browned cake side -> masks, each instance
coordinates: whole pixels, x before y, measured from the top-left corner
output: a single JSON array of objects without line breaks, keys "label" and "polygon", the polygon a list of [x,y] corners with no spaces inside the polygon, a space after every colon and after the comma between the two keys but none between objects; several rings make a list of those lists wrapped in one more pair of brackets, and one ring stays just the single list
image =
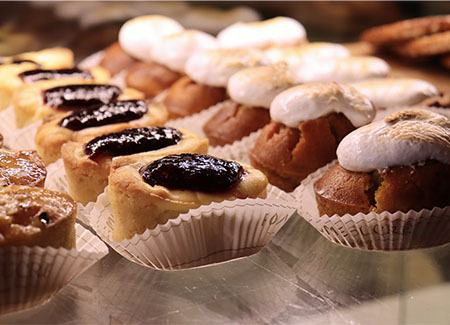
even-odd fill
[{"label": "browned cake side", "polygon": [[171,86],[174,83],[181,77],[180,73],[173,71],[166,67],[155,62],[137,62],[130,66],[127,72],[126,79],[126,83],[128,87],[134,88],[144,93],[147,98],[152,98]]},{"label": "browned cake side", "polygon": [[239,140],[253,132],[261,128],[270,122],[270,114],[268,109],[260,107],[253,107],[239,104],[231,100],[224,101],[220,110],[208,120],[203,127],[203,131],[210,141],[210,145],[214,146],[230,144],[237,140]]},{"label": "browned cake side", "polygon": [[334,166],[319,180],[313,185],[320,214],[334,215],[355,214],[359,212],[366,213],[373,211],[379,212],[386,211],[392,212],[401,211],[406,212],[410,210],[419,211],[424,208],[428,209],[450,205],[450,165],[439,163],[435,161],[427,161],[425,165],[402,166],[387,168],[380,172],[376,171],[365,173],[348,171],[339,165]]},{"label": "browned cake side", "polygon": [[127,54],[120,46],[118,42],[116,42],[105,49],[103,58],[100,63],[100,67],[101,66],[109,71],[113,75],[114,75],[125,69],[129,68],[133,64],[137,62],[137,60]]},{"label": "browned cake side", "polygon": [[250,152],[250,158],[253,165],[264,172],[268,178],[270,183],[286,191],[293,191],[307,175],[336,158],[335,152],[339,143],[344,136],[354,130],[354,128],[350,121],[342,114],[333,113],[326,116],[313,120],[303,122],[296,128],[290,128],[279,123],[273,122],[265,126],[254,147]]},{"label": "browned cake side", "polygon": [[169,90],[163,102],[169,112],[169,118],[176,118],[188,116],[197,113],[226,99],[227,97],[225,88],[219,87],[214,87],[197,83],[185,75],[175,83],[173,85]]}]

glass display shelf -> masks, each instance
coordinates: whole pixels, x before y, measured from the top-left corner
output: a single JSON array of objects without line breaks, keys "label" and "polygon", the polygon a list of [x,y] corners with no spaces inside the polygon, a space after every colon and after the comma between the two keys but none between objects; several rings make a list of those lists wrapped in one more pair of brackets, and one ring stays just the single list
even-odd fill
[{"label": "glass display shelf", "polygon": [[157,271],[130,262],[113,251],[74,281],[47,303],[33,309],[0,317],[0,323],[26,324],[79,323],[114,324],[149,323],[209,323],[334,324],[450,324],[450,246],[402,252],[379,252],[363,251],[341,247],[328,241],[295,213],[266,248],[256,255],[216,265],[183,271]]}]

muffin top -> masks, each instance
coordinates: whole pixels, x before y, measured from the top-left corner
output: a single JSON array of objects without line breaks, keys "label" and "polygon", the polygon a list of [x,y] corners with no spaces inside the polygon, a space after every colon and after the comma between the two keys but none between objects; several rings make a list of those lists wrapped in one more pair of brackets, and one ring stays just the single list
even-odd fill
[{"label": "muffin top", "polygon": [[315,119],[333,112],[343,113],[355,127],[358,127],[371,122],[375,115],[375,110],[373,105],[368,98],[352,87],[346,85],[342,85],[334,82],[328,83],[316,83],[306,84],[290,88],[276,96],[270,107],[270,113],[272,120],[283,124],[289,127],[296,128],[301,122]]},{"label": "muffin top", "polygon": [[376,122],[360,128],[347,135],[338,146],[337,153],[339,163],[348,170],[358,172],[365,172],[395,166],[405,166],[430,160],[436,160],[445,164],[450,164],[450,120],[445,116],[423,109],[406,109],[389,115],[382,121]]}]

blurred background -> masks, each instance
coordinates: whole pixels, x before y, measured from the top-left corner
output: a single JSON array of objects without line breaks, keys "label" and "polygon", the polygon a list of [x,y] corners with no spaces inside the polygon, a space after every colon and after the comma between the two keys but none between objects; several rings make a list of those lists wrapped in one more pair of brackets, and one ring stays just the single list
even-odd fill
[{"label": "blurred background", "polygon": [[369,27],[412,17],[450,13],[450,3],[426,1],[416,2],[365,2],[361,1],[353,2],[285,2],[281,1],[253,2],[227,2],[215,1],[187,2],[111,2],[91,1],[79,2],[65,1],[21,2],[11,1],[9,2],[0,2],[0,56],[12,55],[20,52],[40,49],[53,46],[66,46],[73,50],[78,61],[116,41],[119,29],[124,22],[132,17],[149,14],[157,14],[169,16],[179,21],[186,28],[194,28],[215,34],[223,28],[237,21],[255,21],[281,15],[295,18],[305,25],[310,41],[355,42],[361,31]]}]

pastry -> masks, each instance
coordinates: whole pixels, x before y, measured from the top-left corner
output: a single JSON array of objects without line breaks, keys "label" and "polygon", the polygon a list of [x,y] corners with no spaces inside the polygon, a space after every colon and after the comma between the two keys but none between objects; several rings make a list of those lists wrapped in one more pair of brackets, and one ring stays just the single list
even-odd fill
[{"label": "pastry", "polygon": [[0,149],[0,187],[14,185],[24,185],[36,187],[44,187],[47,172],[43,161],[35,151],[19,151]]},{"label": "pastry", "polygon": [[410,109],[390,114],[385,120],[370,124],[351,133],[343,139],[337,150],[338,163],[313,185],[320,214],[336,215],[376,212],[388,211],[392,213],[398,211],[406,212],[410,210],[417,211],[450,205],[450,120],[444,116],[425,110],[414,110]]},{"label": "pastry", "polygon": [[267,180],[263,174],[250,166],[232,161],[221,160],[210,156],[197,154],[180,154],[156,158],[149,163],[126,166],[113,170],[109,178],[108,194],[113,212],[114,220],[113,239],[119,241],[142,233],[147,229],[152,229],[161,224],[203,204],[237,199],[265,197]]},{"label": "pastry", "polygon": [[111,165],[114,169],[157,156],[186,152],[199,153],[206,153],[208,149],[208,141],[197,137],[189,131],[162,127],[147,127],[149,128],[126,129],[119,132],[105,134],[86,142],[69,142],[63,145],[61,151],[69,186],[69,190],[72,197],[83,204],[96,200],[97,196],[104,191],[107,184]]},{"label": "pastry", "polygon": [[365,56],[352,56],[348,57],[340,58],[330,60],[318,61],[311,61],[306,64],[302,65],[297,69],[296,74],[298,83],[327,82],[331,81],[345,83],[374,78],[386,77],[390,71],[389,65],[383,60],[377,57]]},{"label": "pastry", "polygon": [[101,60],[99,65],[104,68],[108,70],[112,75],[115,75],[121,71],[127,69],[131,66],[138,61],[131,56],[126,53],[120,46],[119,42],[115,42],[107,48],[105,49],[104,54]]},{"label": "pastry", "polygon": [[39,246],[44,247],[51,246],[57,248],[62,247],[68,249],[75,248],[75,221],[77,210],[75,202],[67,195],[41,188],[15,185],[0,188],[0,247],[21,246]]},{"label": "pastry", "polygon": [[30,52],[24,53],[11,57],[4,58],[2,64],[0,64],[0,110],[4,109],[10,105],[14,91],[20,87],[23,83],[23,81],[19,76],[19,74],[29,70],[40,69],[67,69],[73,67],[73,54],[69,49],[61,48],[56,48],[39,51],[40,52]]},{"label": "pastry", "polygon": [[433,107],[450,108],[450,92],[446,91],[439,94],[438,95],[427,98],[418,105],[422,106]]},{"label": "pastry", "polygon": [[438,89],[432,84],[424,80],[409,78],[380,78],[360,81],[351,83],[351,85],[370,99],[377,109],[402,106],[413,105],[417,104],[428,98],[436,96],[439,94]]},{"label": "pastry", "polygon": [[268,178],[270,183],[286,191],[292,191],[311,172],[333,160],[336,156],[336,148],[343,137],[354,129],[372,121],[375,115],[375,109],[369,99],[350,86],[340,85],[336,83],[317,83],[297,86],[280,93],[272,102],[270,107],[271,123],[264,127],[254,146],[249,153],[252,165],[264,172]]},{"label": "pastry", "polygon": [[432,34],[450,30],[450,15],[443,15],[441,16],[436,16],[416,18],[397,22],[369,29],[362,33],[361,40],[374,44],[378,46],[383,46],[402,43],[410,40]]},{"label": "pastry", "polygon": [[272,101],[278,94],[294,85],[294,77],[290,72],[286,64],[282,62],[277,64],[244,69],[234,74],[229,80],[227,89],[231,99],[218,104],[221,108],[203,125],[203,131],[210,141],[211,146],[230,144],[240,139],[261,128],[270,122],[270,116],[269,109]]},{"label": "pastry", "polygon": [[[405,57],[412,58],[417,58],[433,56],[437,55],[450,53],[450,31],[445,31],[447,32],[438,33],[426,36],[420,37],[404,43],[400,44],[395,47],[395,51],[401,55]],[[449,20],[450,23],[450,17]]]},{"label": "pastry", "polygon": [[231,75],[238,71],[247,67],[257,66],[262,64],[264,60],[264,56],[263,52],[252,49],[242,49],[238,50],[230,49],[216,49],[214,50],[205,50],[194,53],[186,62],[185,69],[187,76],[182,78],[171,87],[163,101],[164,104],[168,110],[170,118],[177,118],[191,115],[216,104],[226,99],[226,86]]},{"label": "pastry", "polygon": [[447,55],[443,55],[440,59],[440,64],[447,69],[450,69],[450,54],[445,54]]},{"label": "pastry", "polygon": [[276,17],[265,21],[245,23],[239,22],[227,27],[218,33],[217,37],[220,45],[223,48],[241,48],[245,47],[258,48],[267,48],[271,46],[292,46],[307,42],[305,29],[297,20],[286,17]]},{"label": "pastry", "polygon": [[93,109],[89,108],[63,114],[57,114],[46,119],[43,124],[39,126],[35,139],[37,151],[44,160],[47,165],[55,161],[61,157],[60,152],[62,145],[69,141],[75,141],[82,142],[87,141],[102,134],[119,131],[127,128],[149,126],[163,125],[167,119],[167,111],[160,105],[147,105],[143,100],[125,100],[102,105]]},{"label": "pastry", "polygon": [[16,92],[13,99],[16,118],[16,123],[17,127],[21,128],[42,119],[48,115],[65,113],[65,112],[97,106],[117,100],[136,99],[142,99],[144,96],[139,91],[129,88],[122,90],[116,86],[104,84],[98,84],[93,81],[87,80],[80,80],[75,84],[69,80],[52,80],[33,85],[26,85]]}]

